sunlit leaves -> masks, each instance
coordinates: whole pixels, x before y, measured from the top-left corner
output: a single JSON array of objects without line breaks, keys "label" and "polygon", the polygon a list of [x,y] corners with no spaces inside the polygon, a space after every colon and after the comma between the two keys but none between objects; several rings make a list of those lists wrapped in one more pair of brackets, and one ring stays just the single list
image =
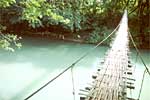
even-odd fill
[{"label": "sunlit leaves", "polygon": [[[13,46],[16,46],[17,48],[21,48],[22,44],[21,46],[21,43],[18,43],[18,40],[22,39],[19,37],[16,36],[18,35],[4,34],[2,32],[4,29],[5,31],[7,27],[2,25],[1,24],[0,22],[0,48],[10,51],[14,52],[14,50]],[[14,0],[0,0],[0,6],[1,8],[5,8],[11,6],[13,4],[17,2]]]},{"label": "sunlit leaves", "polygon": [[35,27],[44,25],[42,23],[42,19],[45,17],[49,17],[51,18],[47,18],[50,19],[57,23],[58,22],[62,22],[66,24],[69,22],[68,19],[64,19],[64,17],[60,15],[59,15],[52,11],[52,9],[56,9],[52,7],[50,3],[49,5],[48,1],[47,3],[46,0],[26,0],[28,1],[23,1],[22,4],[23,5],[25,6],[22,14],[22,18],[23,20],[27,20],[30,24],[31,26],[35,28]]},{"label": "sunlit leaves", "polygon": [[18,47],[16,48],[21,48],[22,47],[21,43],[17,42],[21,39],[21,37],[17,37],[17,35],[8,34],[4,35],[1,33],[0,34],[0,48],[2,48],[6,50],[14,52],[15,50],[14,51],[14,46]]},{"label": "sunlit leaves", "polygon": [[14,0],[0,0],[0,7],[4,7],[4,8],[9,6],[14,3],[16,3],[16,1]]},{"label": "sunlit leaves", "polygon": [[10,44],[9,41],[5,40],[7,39],[4,39],[0,40],[0,47],[6,50],[9,50],[14,52],[14,49],[10,48]]}]

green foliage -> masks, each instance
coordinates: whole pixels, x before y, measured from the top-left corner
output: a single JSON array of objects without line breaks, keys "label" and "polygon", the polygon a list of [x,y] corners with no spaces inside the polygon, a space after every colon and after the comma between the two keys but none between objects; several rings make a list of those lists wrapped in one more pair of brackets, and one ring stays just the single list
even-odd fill
[{"label": "green foliage", "polygon": [[0,0],[0,8],[3,7],[4,8],[9,6],[14,3],[16,3],[16,0]]},{"label": "green foliage", "polygon": [[[66,34],[63,30],[67,30],[67,32],[71,32],[73,34],[80,33],[81,36],[83,31],[85,37],[90,37],[87,39],[93,43],[94,43],[100,40],[101,40],[110,33],[109,30],[115,28],[119,22],[123,13],[124,9],[128,9],[129,17],[129,26],[134,35],[136,39],[141,41],[140,42],[136,41],[141,45],[144,45],[144,43],[148,43],[150,41],[146,38],[149,31],[150,11],[149,7],[150,5],[150,1],[148,0],[1,0],[0,5],[1,10],[0,17],[0,24],[1,24],[7,27],[8,31],[13,31],[11,30],[15,25],[19,25],[21,22],[22,28],[27,27],[31,32],[34,27],[35,30],[42,27],[45,31],[46,30],[52,29],[54,33],[55,32]],[[109,40],[108,40],[106,44],[108,44]]]},{"label": "green foliage", "polygon": [[21,39],[21,37],[17,37],[17,35],[9,34],[5,34],[5,35],[0,32],[0,48],[10,51],[14,52],[14,46],[18,47],[16,48],[21,48],[22,47],[21,43],[17,42]]},{"label": "green foliage", "polygon": [[[95,27],[95,28],[90,34],[87,40],[87,42],[92,43],[96,43],[101,41],[109,35],[113,30],[111,29],[106,28],[108,27],[102,26],[100,27]],[[108,39],[102,44],[109,45],[111,41],[111,40],[113,37],[112,37]]]},{"label": "green foliage", "polygon": [[94,31],[90,34],[90,35],[87,41],[87,42],[91,43],[95,43],[99,42],[101,38],[98,32]]},{"label": "green foliage", "polygon": [[50,19],[54,21],[56,22],[54,23],[61,22],[67,24],[69,23],[69,20],[68,19],[64,19],[64,17],[63,17],[60,15],[59,15],[52,11],[52,9],[56,9],[52,7],[52,5],[47,2],[45,1],[47,0],[27,0],[29,1],[24,1],[20,3],[25,6],[22,13],[22,18],[23,20],[27,20],[33,28],[40,26],[42,26],[42,20],[44,17],[48,17],[48,19]]},{"label": "green foliage", "polygon": [[21,39],[21,37],[17,37],[17,35],[9,34],[3,34],[2,31],[5,30],[6,30],[6,26],[4,26],[0,24],[0,48],[10,51],[14,52],[14,48],[12,47],[16,46],[17,48],[21,48],[22,47],[21,43],[17,42]]}]

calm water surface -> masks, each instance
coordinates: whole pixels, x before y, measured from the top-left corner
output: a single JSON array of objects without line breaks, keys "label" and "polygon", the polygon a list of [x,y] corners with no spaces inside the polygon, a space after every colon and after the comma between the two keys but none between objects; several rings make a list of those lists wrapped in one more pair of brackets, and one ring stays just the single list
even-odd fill
[{"label": "calm water surface", "polygon": [[[22,40],[23,46],[20,50],[17,50],[13,53],[0,50],[0,100],[22,100],[34,91],[36,90],[51,79],[61,71],[71,64],[76,60],[84,53],[88,50],[92,48],[94,45],[74,43],[72,43],[61,41],[57,41],[39,38],[35,39],[31,38],[25,38]],[[96,70],[98,66],[100,61],[104,56],[105,52],[110,48],[102,46],[96,49],[76,65],[73,70],[74,74],[76,100],[80,100],[78,94],[80,92],[79,89],[83,89],[89,83],[92,81],[91,76]],[[72,90],[71,71],[69,70],[64,74],[52,83],[50,84],[31,98],[28,100],[73,100]],[[136,78],[135,89],[132,93],[132,96],[136,98],[138,97],[139,90],[143,72],[144,68],[139,58],[136,66],[134,77]],[[150,88],[149,83],[150,85],[150,77],[147,73],[144,81],[144,85],[141,96],[141,100],[150,100]],[[150,51],[142,51],[142,55],[147,65],[150,66]],[[134,63],[136,54],[135,50],[131,50],[131,54],[133,63]]]}]

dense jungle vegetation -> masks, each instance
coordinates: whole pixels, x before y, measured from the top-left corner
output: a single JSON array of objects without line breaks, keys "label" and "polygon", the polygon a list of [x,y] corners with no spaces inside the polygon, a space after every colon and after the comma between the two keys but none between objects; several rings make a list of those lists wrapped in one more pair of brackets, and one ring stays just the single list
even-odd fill
[{"label": "dense jungle vegetation", "polygon": [[[120,20],[125,9],[128,9],[129,25],[130,31],[134,37],[134,39],[139,48],[150,48],[150,42],[149,44],[150,36],[150,0],[0,0],[0,47],[4,48],[8,50],[14,50],[10,46],[14,43],[17,47],[21,47],[21,44],[17,42],[20,38],[16,36],[24,35],[35,36],[49,36],[55,38],[66,38],[79,39],[85,42],[90,43],[96,43],[100,41],[106,37],[118,24]],[[110,40],[109,40],[104,44],[109,44]]]}]

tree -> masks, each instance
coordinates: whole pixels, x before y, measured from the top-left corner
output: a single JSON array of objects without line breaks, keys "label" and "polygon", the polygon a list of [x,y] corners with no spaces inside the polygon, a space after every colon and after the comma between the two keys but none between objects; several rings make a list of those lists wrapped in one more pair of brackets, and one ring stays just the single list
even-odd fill
[{"label": "tree", "polygon": [[[85,35],[85,40],[89,40],[92,41],[97,42],[104,38],[105,38],[105,36],[109,34],[108,32],[116,27],[119,22],[124,11],[124,9],[128,9],[129,17],[129,26],[135,38],[138,40],[137,43],[141,45],[141,46],[146,43],[147,46],[150,39],[146,39],[149,32],[149,20],[150,16],[149,14],[150,10],[149,8],[150,4],[150,0],[2,0],[2,2],[0,2],[1,13],[0,14],[0,21],[1,25],[7,27],[6,31],[10,32],[12,29],[15,33],[14,28],[15,26],[19,27],[22,26],[20,29],[24,30],[29,29],[29,32],[30,31],[42,28],[46,30],[52,29],[54,31],[52,32],[60,33],[62,34],[66,32],[70,32],[72,36],[75,34]],[[139,40],[142,40],[140,44]],[[63,31],[63,30],[67,30],[68,31]]]},{"label": "tree", "polygon": [[[2,25],[1,24],[0,22],[0,48],[2,48],[6,50],[13,51],[15,50],[11,47],[12,45],[13,44],[19,48],[21,47],[21,43],[16,42],[22,38],[18,37],[20,38],[17,38],[17,35],[4,34],[3,35],[2,30],[6,30],[6,27]],[[12,4],[16,2],[15,0],[2,0],[0,3],[0,8],[4,8],[8,7]],[[1,19],[0,20],[1,23]],[[0,17],[1,18],[1,15]]]},{"label": "tree", "polygon": [[16,3],[16,0],[1,0],[0,3],[0,8],[4,7],[3,8],[10,6],[12,4]]},{"label": "tree", "polygon": [[30,0],[26,1],[27,0],[20,2],[23,8],[22,17],[23,20],[27,20],[32,27],[34,28],[39,26],[43,26],[43,25],[42,21],[45,20],[48,22],[51,21],[51,22],[55,22],[57,24],[59,22],[67,24],[69,23],[69,20],[64,18],[64,17],[56,13],[55,12],[55,5],[51,4],[48,2],[46,1],[48,0]]}]

